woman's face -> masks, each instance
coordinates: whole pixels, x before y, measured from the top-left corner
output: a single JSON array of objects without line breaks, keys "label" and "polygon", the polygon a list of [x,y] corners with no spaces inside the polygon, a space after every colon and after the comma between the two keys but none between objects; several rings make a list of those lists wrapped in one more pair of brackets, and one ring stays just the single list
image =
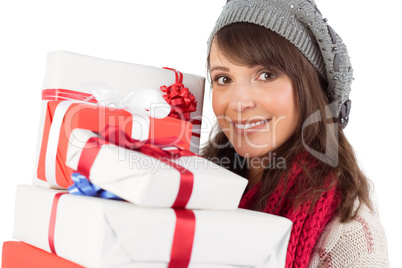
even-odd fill
[{"label": "woman's face", "polygon": [[213,88],[213,109],[221,128],[239,155],[248,158],[260,157],[280,146],[289,139],[295,130],[299,119],[296,106],[294,89],[290,78],[283,73],[276,73],[262,66],[249,67],[232,63],[222,53],[214,40],[211,47],[210,58],[211,76]]}]

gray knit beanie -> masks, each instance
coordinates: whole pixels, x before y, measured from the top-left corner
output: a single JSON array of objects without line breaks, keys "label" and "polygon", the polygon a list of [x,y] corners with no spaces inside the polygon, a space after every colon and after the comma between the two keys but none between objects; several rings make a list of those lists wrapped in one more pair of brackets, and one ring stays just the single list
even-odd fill
[{"label": "gray knit beanie", "polygon": [[324,80],[328,81],[328,87],[326,92],[329,98],[330,103],[334,105],[334,111],[342,127],[345,128],[349,120],[349,114],[351,106],[349,95],[353,78],[353,72],[346,47],[338,35],[327,23],[327,19],[324,19],[313,0],[228,0],[222,11],[208,40],[208,55],[213,38],[220,29],[228,25],[239,22],[247,22],[263,26],[275,32],[288,40],[298,48],[315,68]]}]

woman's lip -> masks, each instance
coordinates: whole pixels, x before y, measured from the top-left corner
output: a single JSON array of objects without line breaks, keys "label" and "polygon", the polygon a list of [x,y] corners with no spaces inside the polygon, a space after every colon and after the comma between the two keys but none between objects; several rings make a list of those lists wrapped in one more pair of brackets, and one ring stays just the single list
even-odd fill
[{"label": "woman's lip", "polygon": [[[230,122],[232,126],[234,131],[240,134],[242,133],[251,132],[255,132],[260,130],[261,129],[266,129],[267,125],[272,119],[265,119],[263,120],[243,121],[234,121]],[[245,123],[240,123],[240,122],[244,122]]]},{"label": "woman's lip", "polygon": [[265,120],[270,120],[273,118],[256,118],[258,119],[254,119],[250,120],[252,119],[242,120],[235,120],[229,119],[229,122],[235,124],[244,124],[242,125],[255,123]]}]

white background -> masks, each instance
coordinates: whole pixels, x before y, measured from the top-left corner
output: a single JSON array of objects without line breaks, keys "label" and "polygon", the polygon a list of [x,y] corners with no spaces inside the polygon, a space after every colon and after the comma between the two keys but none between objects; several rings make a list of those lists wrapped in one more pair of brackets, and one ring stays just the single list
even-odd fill
[{"label": "white background", "polygon": [[[49,51],[64,50],[104,58],[162,67],[169,66],[188,73],[206,76],[206,40],[226,0],[203,0],[137,1],[73,0],[67,1],[51,0],[23,1],[1,1],[0,8],[0,109],[1,123],[0,140],[1,160],[0,164],[1,180],[0,197],[1,215],[0,242],[12,239],[15,189],[17,184],[30,184],[34,171],[36,140],[38,127],[42,80],[44,76],[46,55]],[[399,170],[402,164],[401,107],[402,91],[401,80],[402,76],[400,34],[402,24],[400,20],[401,3],[396,0],[373,1],[369,0],[316,0],[322,13],[348,46],[356,78],[352,86],[351,98],[353,103],[349,125],[346,130],[347,137],[355,149],[361,166],[373,183],[382,222],[386,231],[392,267],[402,267],[399,251],[402,238],[400,225],[401,185],[402,176]],[[209,86],[207,82],[204,114],[211,115]],[[207,133],[203,133],[202,140],[206,141]]]}]

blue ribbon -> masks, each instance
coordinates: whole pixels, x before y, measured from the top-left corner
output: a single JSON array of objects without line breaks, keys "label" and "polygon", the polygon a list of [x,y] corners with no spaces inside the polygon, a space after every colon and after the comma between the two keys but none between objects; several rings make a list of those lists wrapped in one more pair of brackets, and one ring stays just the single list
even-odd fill
[{"label": "blue ribbon", "polygon": [[105,199],[109,199],[124,200],[119,197],[93,184],[84,176],[79,173],[75,172],[77,173],[73,173],[71,177],[74,183],[68,188],[69,194],[80,195],[98,197],[100,197]]}]

